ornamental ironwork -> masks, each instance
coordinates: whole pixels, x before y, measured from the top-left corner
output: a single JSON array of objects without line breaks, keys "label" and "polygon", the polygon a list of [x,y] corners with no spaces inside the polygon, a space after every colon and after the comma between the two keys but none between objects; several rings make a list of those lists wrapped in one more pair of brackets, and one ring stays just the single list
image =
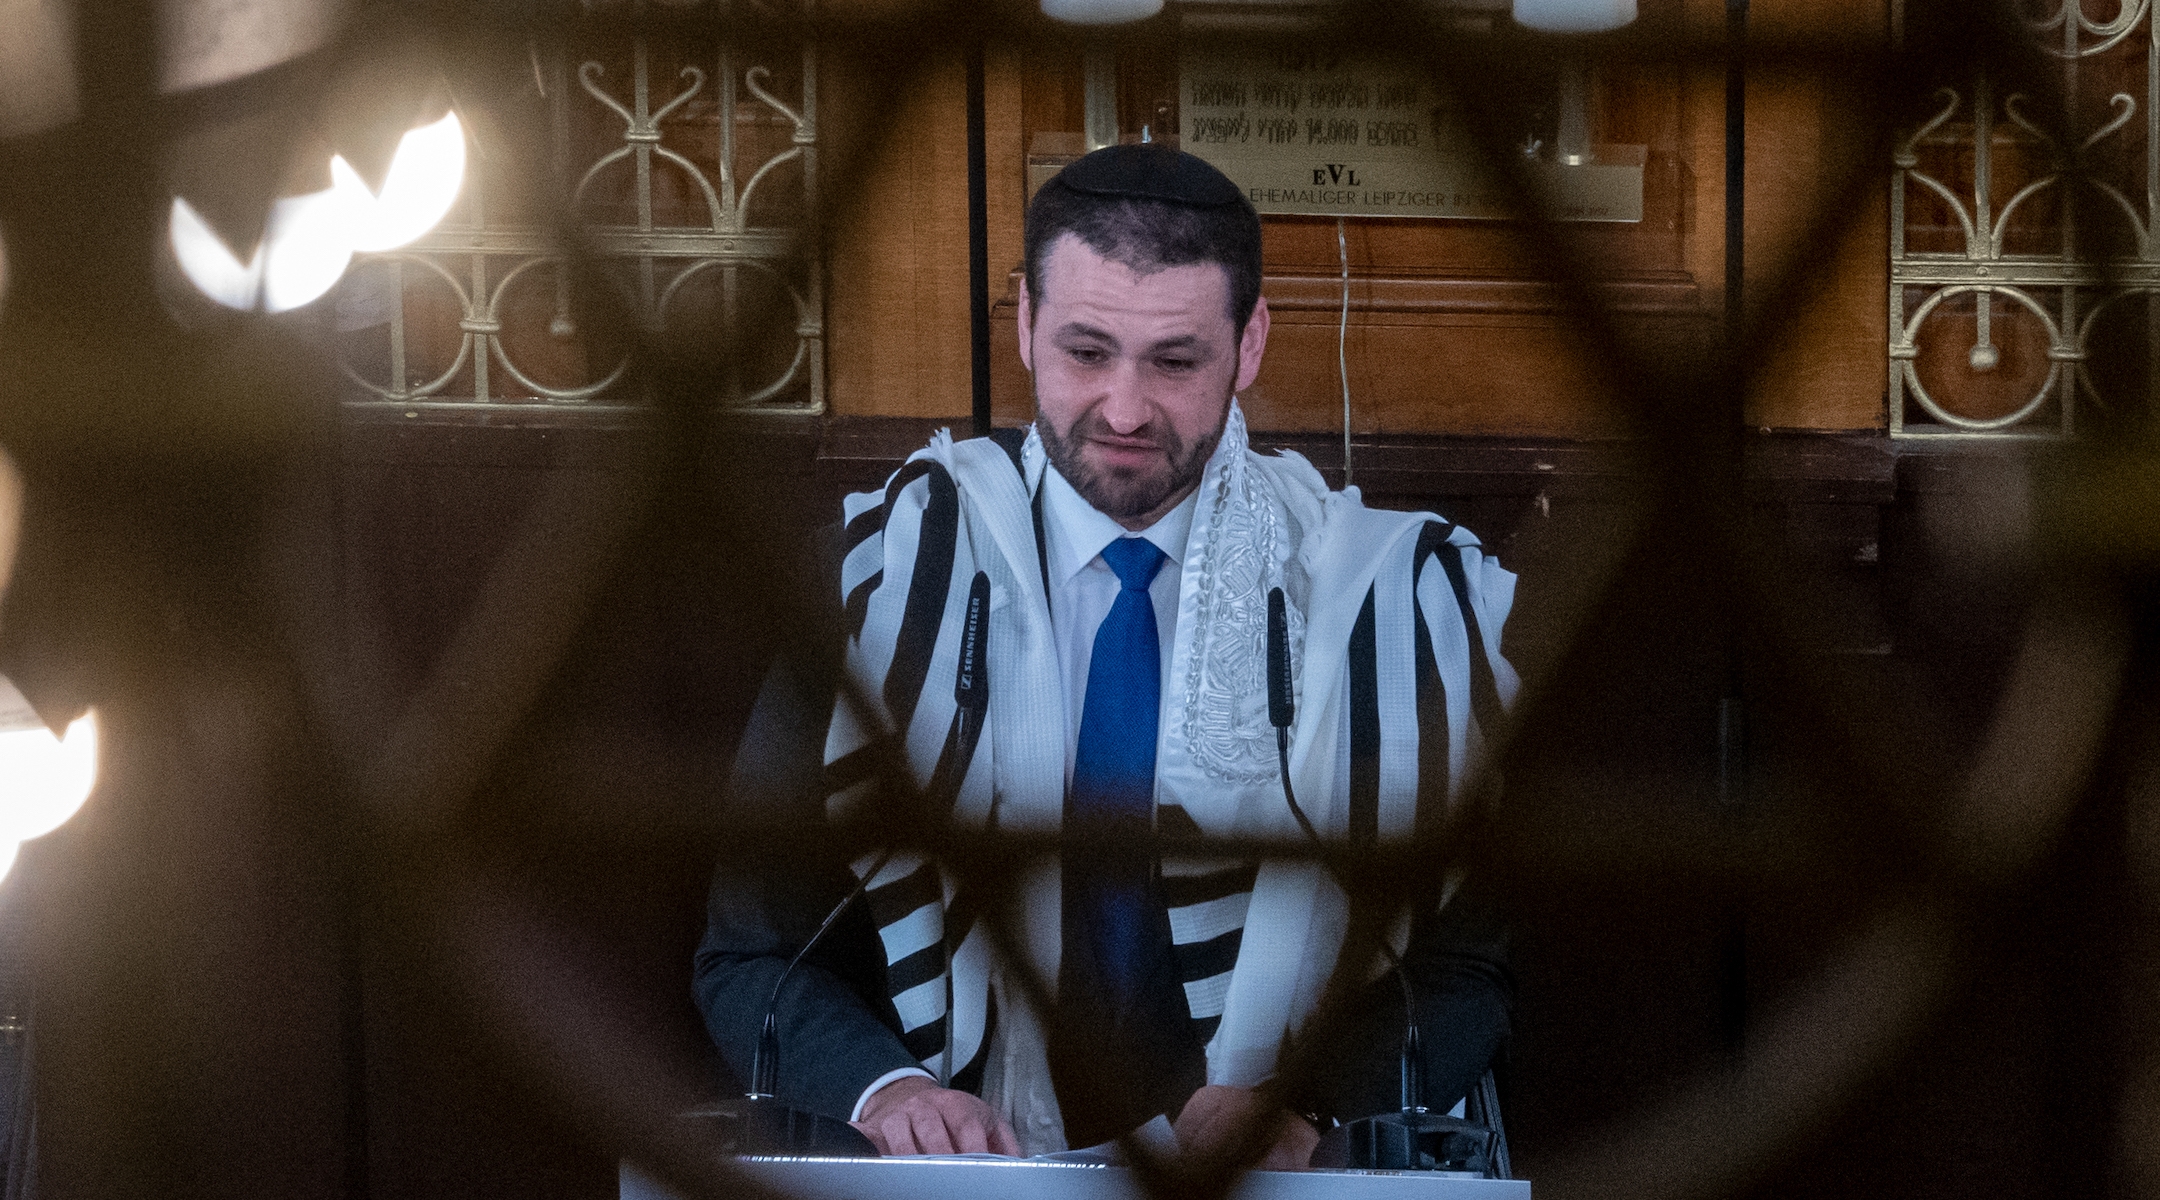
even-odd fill
[{"label": "ornamental ironwork", "polygon": [[[330,309],[353,410],[572,411],[621,415],[651,402],[651,387],[631,375],[631,339],[651,338],[717,358],[715,403],[732,410],[814,415],[825,405],[825,325],[822,247],[805,215],[818,210],[817,54],[814,44],[742,46],[716,36],[702,43],[675,30],[665,37],[636,36],[530,48],[531,77],[516,96],[459,101],[494,111],[467,122],[473,168],[456,210],[424,239],[394,252],[365,256],[341,284]],[[613,332],[587,328],[577,309],[573,260],[621,293],[640,328]],[[562,219],[574,224],[579,253],[565,254]],[[543,138],[517,137],[519,120],[546,131]],[[540,146],[553,163],[518,162]]]},{"label": "ornamental ironwork", "polygon": [[2112,17],[2094,18],[2082,0],[2062,0],[2051,14],[2016,11],[2059,77],[2060,114],[2042,118],[2041,100],[1980,70],[1935,92],[1932,115],[1897,142],[1891,193],[1888,416],[1892,435],[1907,437],[2042,437],[2067,435],[2090,416],[2150,387],[2125,387],[2126,380],[2102,377],[2091,365],[2097,338],[2149,338],[2160,315],[2160,250],[2154,239],[2160,216],[2160,64],[2150,0],[2120,0]]}]

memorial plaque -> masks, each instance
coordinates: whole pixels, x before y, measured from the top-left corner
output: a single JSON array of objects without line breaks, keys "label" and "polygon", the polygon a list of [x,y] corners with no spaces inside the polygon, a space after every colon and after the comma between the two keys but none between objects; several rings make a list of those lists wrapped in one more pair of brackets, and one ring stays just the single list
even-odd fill
[{"label": "memorial plaque", "polygon": [[[1288,53],[1229,50],[1187,44],[1180,52],[1181,147],[1211,162],[1244,189],[1262,214],[1503,219],[1519,217],[1470,140],[1460,111],[1412,63],[1334,52]],[[1575,156],[1525,158],[1533,186],[1555,219],[1591,222],[1641,221],[1645,146],[1594,146]]]}]

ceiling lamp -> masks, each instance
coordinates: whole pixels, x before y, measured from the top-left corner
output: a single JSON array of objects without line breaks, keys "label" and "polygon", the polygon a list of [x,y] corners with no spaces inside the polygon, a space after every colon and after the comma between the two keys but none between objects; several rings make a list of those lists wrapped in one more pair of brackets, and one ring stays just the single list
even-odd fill
[{"label": "ceiling lamp", "polygon": [[1517,24],[1547,33],[1595,33],[1612,31],[1632,23],[1637,17],[1637,0],[1513,0],[1512,16]]},{"label": "ceiling lamp", "polygon": [[175,197],[169,220],[172,249],[184,275],[206,296],[229,309],[283,312],[314,302],[338,282],[355,252],[379,252],[405,245],[422,236],[449,212],[461,187],[466,161],[465,134],[454,112],[402,136],[378,194],[341,155],[330,158],[331,188],[275,201],[261,239],[244,262],[184,197]]},{"label": "ceiling lamp", "polygon": [[169,230],[175,256],[184,273],[206,296],[231,309],[282,312],[306,305],[326,293],[342,275],[352,256],[351,232],[345,199],[335,188],[275,201],[262,239],[244,264],[184,198],[174,198]]},{"label": "ceiling lamp", "polygon": [[[48,834],[72,817],[88,797],[95,783],[98,753],[98,729],[94,710],[71,722],[64,737],[57,737],[42,725],[0,729],[0,878],[12,866],[21,842]],[[0,677],[0,690],[13,695],[13,688]]]},{"label": "ceiling lamp", "polygon": [[1086,25],[1113,25],[1141,20],[1154,16],[1163,9],[1163,0],[1041,0],[1041,10],[1048,17],[1066,23]]},{"label": "ceiling lamp", "polygon": [[353,222],[350,248],[357,252],[379,252],[394,249],[418,239],[445,217],[457,198],[466,165],[466,137],[454,111],[433,123],[407,132],[401,138],[379,194],[370,190],[358,171],[341,155],[333,155],[329,165],[334,188],[349,206]]}]

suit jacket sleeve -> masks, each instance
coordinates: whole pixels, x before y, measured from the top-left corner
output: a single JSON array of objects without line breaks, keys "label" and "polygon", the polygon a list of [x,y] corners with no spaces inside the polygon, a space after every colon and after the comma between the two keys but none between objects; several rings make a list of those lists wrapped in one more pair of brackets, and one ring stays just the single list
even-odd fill
[{"label": "suit jacket sleeve", "polygon": [[[708,901],[708,925],[694,960],[693,992],[708,1031],[733,1074],[746,1082],[765,1012],[787,963],[854,884],[844,861],[805,856],[806,835],[824,822],[822,775],[824,734],[830,718],[834,661],[773,669],[752,712],[735,765],[728,804],[733,845],[716,868]],[[919,1065],[899,1039],[899,1022],[886,993],[883,954],[865,906],[858,900],[788,980],[777,1003],[779,1046],[776,1098],[786,1104],[846,1120],[864,1088],[893,1069]],[[773,837],[759,838],[757,827],[771,827]]]}]

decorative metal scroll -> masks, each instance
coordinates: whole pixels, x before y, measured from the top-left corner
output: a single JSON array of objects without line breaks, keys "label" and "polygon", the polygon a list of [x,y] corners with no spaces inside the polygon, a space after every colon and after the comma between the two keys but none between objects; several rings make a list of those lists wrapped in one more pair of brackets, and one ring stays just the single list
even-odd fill
[{"label": "decorative metal scroll", "polygon": [[[738,411],[817,415],[825,404],[825,326],[822,247],[804,215],[818,210],[817,59],[813,45],[760,46],[756,55],[717,37],[686,52],[681,36],[649,39],[640,35],[531,52],[530,92],[503,103],[540,101],[548,107],[554,187],[580,228],[580,262],[623,291],[646,334],[727,358],[714,403]],[[489,193],[489,182],[550,178],[545,164],[515,163],[516,149],[489,144],[487,122],[467,121],[471,166],[457,210],[422,241],[394,252],[363,257],[341,285],[331,309],[353,410],[625,413],[650,403],[648,392],[629,373],[630,349],[580,327],[572,279],[545,200]],[[779,309],[795,318],[751,326],[745,318]]]},{"label": "decorative metal scroll", "polygon": [[[2020,9],[2028,29],[2062,72],[2062,95],[2071,98],[2065,140],[2035,118],[2036,100],[1976,72],[1967,86],[1939,89],[1934,114],[1897,144],[1891,199],[1888,406],[1894,437],[2059,437],[2075,430],[2084,404],[2105,408],[2124,400],[2088,367],[2097,338],[2151,336],[2160,325],[2160,263],[2160,107],[2160,37],[2148,0],[2101,0],[2116,11],[2104,20],[2088,14],[2085,0],[2060,0],[2052,14],[2037,18]],[[2104,214],[2105,228],[2079,229],[2088,214]],[[2065,197],[2066,179],[2072,179],[2089,194]]]}]

